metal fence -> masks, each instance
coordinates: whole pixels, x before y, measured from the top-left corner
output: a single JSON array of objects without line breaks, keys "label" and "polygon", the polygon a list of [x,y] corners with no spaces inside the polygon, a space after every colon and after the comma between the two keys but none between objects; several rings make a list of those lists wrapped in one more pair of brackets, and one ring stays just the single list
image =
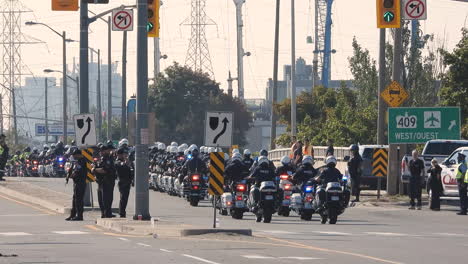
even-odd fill
[{"label": "metal fence", "polygon": [[[290,148],[283,148],[281,149],[277,149],[269,151],[269,159],[274,162],[279,162],[282,157],[284,156],[288,156],[292,153]],[[345,156],[349,156],[350,155],[349,148],[347,147],[334,147],[334,152],[335,158],[339,161],[343,161]],[[328,147],[324,146],[315,146],[313,147],[314,151],[314,159],[319,160],[324,160],[326,157],[326,151]]]}]

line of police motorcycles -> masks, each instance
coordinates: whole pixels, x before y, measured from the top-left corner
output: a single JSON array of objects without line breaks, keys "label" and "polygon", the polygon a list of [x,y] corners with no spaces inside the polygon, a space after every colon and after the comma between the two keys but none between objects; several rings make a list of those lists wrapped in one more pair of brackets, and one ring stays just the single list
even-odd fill
[{"label": "line of police motorcycles", "polygon": [[[63,154],[57,155],[53,150],[55,149],[50,149],[49,150],[47,146],[40,154],[36,148],[34,148],[32,153],[24,155],[18,152],[10,159],[7,169],[10,176],[23,177],[65,177],[66,173],[67,163],[67,155]],[[28,153],[31,151],[30,148],[25,148],[24,153]]]},{"label": "line of police motorcycles", "polygon": [[[301,220],[310,221],[314,213],[320,215],[321,223],[336,224],[339,215],[343,214],[348,205],[350,197],[348,175],[341,175],[340,180],[320,184],[314,177],[301,184],[293,184],[294,169],[281,173],[272,181],[263,181],[256,185],[247,177],[241,180],[226,183],[221,197],[214,197],[208,194],[209,181],[207,171],[193,172],[188,174],[183,165],[191,158],[192,151],[198,150],[197,146],[184,144],[179,146],[174,142],[167,147],[162,143],[157,143],[150,151],[150,174],[149,183],[151,189],[173,196],[177,196],[184,199],[192,206],[197,206],[200,201],[207,200],[215,204],[221,215],[229,215],[234,219],[242,219],[245,213],[250,212],[254,213],[258,222],[271,223],[273,214],[277,213],[280,216],[287,217],[293,212],[300,216]],[[216,148],[200,147],[200,154],[203,161],[209,167],[209,154],[218,150]],[[317,169],[318,176],[332,163],[337,164],[335,157],[327,157],[326,165]],[[258,157],[253,166],[259,166],[265,162],[271,164],[267,157],[267,153],[260,153],[266,155]],[[227,163],[242,157],[238,151],[233,149],[233,157],[226,156]],[[290,163],[290,159],[284,156],[281,163]],[[250,151],[246,150],[243,156],[250,155]],[[314,160],[311,157],[303,160]]]}]

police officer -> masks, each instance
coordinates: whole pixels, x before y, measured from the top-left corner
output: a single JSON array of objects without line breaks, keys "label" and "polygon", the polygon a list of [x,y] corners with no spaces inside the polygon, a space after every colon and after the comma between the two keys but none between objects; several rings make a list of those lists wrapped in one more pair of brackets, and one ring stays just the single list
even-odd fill
[{"label": "police officer", "polygon": [[314,163],[314,162],[313,158],[309,155],[305,155],[302,160],[302,164],[294,174],[293,176],[293,180],[296,184],[300,185],[305,183],[313,178],[317,175],[317,170],[313,167]]},{"label": "police officer", "polygon": [[118,186],[120,194],[119,212],[120,218],[126,218],[126,209],[128,201],[129,194],[134,178],[134,172],[132,167],[129,162],[128,157],[128,151],[124,148],[120,147],[117,152],[117,158],[115,162],[115,167],[118,178],[119,179]]},{"label": "police officer", "polygon": [[100,216],[103,218],[111,218],[116,216],[112,214],[113,191],[114,191],[116,176],[114,162],[111,153],[113,146],[107,144],[103,144],[100,148],[100,152],[101,156],[93,169],[93,173],[96,175],[96,179],[98,184],[98,199],[101,210],[102,215]]},{"label": "police officer", "polygon": [[8,160],[9,154],[9,149],[6,143],[6,137],[4,134],[0,134],[0,181],[4,181],[6,179],[3,179],[3,178],[5,174],[5,167]]},{"label": "police officer", "polygon": [[362,158],[359,153],[359,147],[354,144],[350,146],[350,150],[352,157],[348,162],[347,164],[348,168],[348,171],[352,180],[351,182],[352,186],[352,194],[355,195],[355,200],[352,201],[355,202],[359,202],[360,198],[360,184],[362,172],[361,166],[363,161]]},{"label": "police officer", "polygon": [[468,171],[467,167],[468,167],[466,160],[466,156],[464,154],[460,153],[459,153],[457,158],[459,163],[457,170],[456,178],[459,192],[460,202],[460,211],[457,215],[467,215],[467,210],[468,202],[467,195],[468,175]]},{"label": "police officer", "polygon": [[[317,180],[321,185],[325,187],[328,183],[333,182],[340,182],[342,179],[342,175],[338,169],[336,169],[337,159],[333,156],[328,156],[325,161],[326,167],[321,173]],[[322,188],[319,192],[319,201],[321,205],[322,205],[325,200],[326,192],[325,193],[325,188]]]},{"label": "police officer", "polygon": [[243,163],[247,169],[250,169],[254,162],[254,161],[251,157],[251,151],[249,149],[245,149],[243,153],[244,156],[242,161]]},{"label": "police officer", "polygon": [[[254,193],[253,197],[254,197],[255,206],[254,211],[258,208],[258,203],[260,199],[260,192],[258,188],[259,188],[261,183],[265,181],[274,181],[275,177],[275,170],[270,166],[270,162],[266,156],[260,156],[257,162],[258,164],[252,173],[250,177],[247,178],[247,180],[252,180],[254,181],[257,188],[254,189]],[[257,222],[261,221],[261,218],[260,221],[257,217]]]},{"label": "police officer", "polygon": [[415,207],[415,200],[417,200],[417,209],[420,210],[422,209],[421,197],[422,193],[422,183],[425,172],[425,166],[423,161],[419,158],[419,154],[417,150],[412,151],[412,158],[409,163],[409,168],[411,175],[409,184],[410,190],[410,205],[409,209],[414,211]]},{"label": "police officer", "polygon": [[226,166],[224,174],[226,175],[226,185],[228,185],[232,187],[232,184],[242,181],[245,178],[246,174],[245,176],[246,171],[245,166],[242,162],[242,159],[239,153],[237,153],[232,156],[230,164]]},{"label": "police officer", "polygon": [[79,149],[75,149],[73,153],[72,153],[74,160],[73,164],[68,173],[67,181],[68,183],[68,178],[72,178],[74,182],[73,191],[73,200],[72,209],[69,217],[64,220],[71,221],[82,221],[83,219],[84,196],[86,187],[86,179],[87,169],[86,160]]}]

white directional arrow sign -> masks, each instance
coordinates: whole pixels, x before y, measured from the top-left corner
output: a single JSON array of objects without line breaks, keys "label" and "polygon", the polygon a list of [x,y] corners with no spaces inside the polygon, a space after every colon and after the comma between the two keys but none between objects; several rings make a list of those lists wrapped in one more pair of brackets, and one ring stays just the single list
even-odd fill
[{"label": "white directional arrow sign", "polygon": [[426,20],[427,18],[427,5],[426,0],[403,0],[402,4],[403,14],[403,19],[406,20]]},{"label": "white directional arrow sign", "polygon": [[78,147],[87,147],[96,146],[97,144],[95,118],[94,114],[79,114],[74,116],[74,124],[76,137],[75,140]]},{"label": "white directional arrow sign", "polygon": [[207,146],[226,147],[230,147],[232,144],[233,122],[233,112],[207,112],[205,122],[205,145]]},{"label": "white directional arrow sign", "polygon": [[448,129],[448,130],[452,130],[454,126],[455,128],[456,124],[456,120],[452,120],[450,123],[450,125]]},{"label": "white directional arrow sign", "polygon": [[126,10],[128,9],[124,10],[114,10],[112,13],[112,30],[115,31],[133,31],[133,10],[130,9]]}]

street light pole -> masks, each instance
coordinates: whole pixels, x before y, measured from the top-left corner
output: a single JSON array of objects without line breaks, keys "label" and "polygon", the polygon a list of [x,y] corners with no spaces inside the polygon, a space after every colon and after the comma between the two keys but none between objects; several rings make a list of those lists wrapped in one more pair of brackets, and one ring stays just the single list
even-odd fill
[{"label": "street light pole", "polygon": [[295,37],[295,0],[291,0],[291,83],[290,81],[291,87],[291,133],[292,137],[295,137],[297,132],[296,119],[296,70]]},{"label": "street light pole", "polygon": [[44,106],[45,112],[45,143],[48,144],[48,79],[46,76],[45,81],[45,108]]},{"label": "street light pole", "polygon": [[112,140],[112,127],[111,123],[112,119],[112,71],[111,50],[111,17],[109,16],[107,21],[108,25],[108,96],[107,107],[108,111],[107,116],[107,140]]},{"label": "street light pole", "polygon": [[122,61],[122,85],[121,112],[121,138],[125,138],[127,136],[126,127],[127,118],[126,116],[127,112],[126,105],[126,89],[127,67],[127,31],[123,31],[123,40]]},{"label": "street light pole", "polygon": [[66,55],[66,33],[64,30],[62,34],[63,42],[63,68],[62,70],[63,74],[63,78],[62,82],[63,86],[63,138],[64,144],[67,144],[67,124],[68,120],[67,115],[67,76]]}]

